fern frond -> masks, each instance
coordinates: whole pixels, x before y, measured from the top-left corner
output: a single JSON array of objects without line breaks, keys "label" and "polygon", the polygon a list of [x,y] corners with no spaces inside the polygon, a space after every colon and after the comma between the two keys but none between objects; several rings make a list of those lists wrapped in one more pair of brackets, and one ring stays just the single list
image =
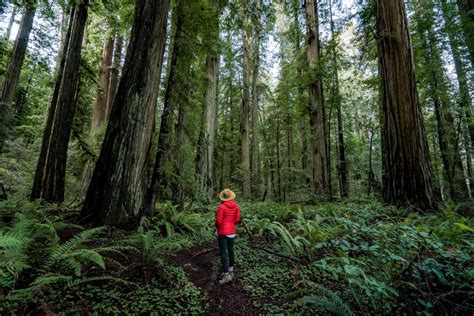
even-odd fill
[{"label": "fern frond", "polygon": [[78,261],[83,262],[90,262],[95,264],[103,269],[105,269],[105,264],[103,256],[94,249],[95,250],[89,249],[81,249],[71,254],[71,256],[77,259]]},{"label": "fern frond", "polygon": [[46,262],[45,266],[48,271],[54,263],[62,258],[68,257],[72,253],[79,247],[85,243],[91,241],[93,237],[94,237],[103,231],[106,227],[99,227],[95,228],[89,229],[80,233],[71,239],[64,243],[54,248],[49,258]]},{"label": "fern frond", "polygon": [[337,293],[328,289],[321,285],[316,285],[317,290],[320,292],[320,295],[316,295],[306,296],[297,301],[302,310],[302,314],[314,314],[314,310],[324,311],[324,314],[334,315],[349,316],[355,315],[354,314],[351,309],[341,298]]},{"label": "fern frond", "polygon": [[67,281],[67,286],[69,287],[73,287],[81,284],[100,281],[110,281],[124,285],[131,286],[129,285],[135,286],[139,286],[135,283],[131,282],[125,280],[121,278],[110,276],[94,276],[90,277],[84,277],[77,279]]},{"label": "fern frond", "polygon": [[0,232],[0,248],[11,249],[18,249],[22,247],[29,242],[30,239],[28,238],[24,235],[14,232],[9,231],[7,232]]}]

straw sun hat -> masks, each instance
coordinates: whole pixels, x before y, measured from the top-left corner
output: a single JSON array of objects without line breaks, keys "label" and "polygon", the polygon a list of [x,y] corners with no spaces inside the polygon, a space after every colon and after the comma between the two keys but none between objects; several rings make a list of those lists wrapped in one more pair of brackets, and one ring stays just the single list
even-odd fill
[{"label": "straw sun hat", "polygon": [[225,201],[233,200],[236,196],[236,195],[232,190],[228,189],[225,189],[219,193],[219,196],[220,200]]}]

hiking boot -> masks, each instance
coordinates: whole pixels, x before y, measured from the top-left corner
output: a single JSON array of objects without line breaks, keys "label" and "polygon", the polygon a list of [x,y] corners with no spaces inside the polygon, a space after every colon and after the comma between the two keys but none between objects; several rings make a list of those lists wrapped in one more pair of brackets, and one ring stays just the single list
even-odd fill
[{"label": "hiking boot", "polygon": [[229,273],[224,273],[222,278],[223,279],[219,280],[219,284],[223,285],[224,284],[228,283],[232,281],[232,277],[230,273],[228,272]]}]

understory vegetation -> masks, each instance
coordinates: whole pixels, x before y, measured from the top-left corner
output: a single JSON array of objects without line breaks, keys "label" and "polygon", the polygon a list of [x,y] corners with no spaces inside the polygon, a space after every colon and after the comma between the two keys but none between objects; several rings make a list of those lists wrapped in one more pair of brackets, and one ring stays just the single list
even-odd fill
[{"label": "understory vegetation", "polygon": [[[473,312],[474,268],[472,261],[474,245],[472,218],[460,215],[456,205],[445,205],[441,214],[422,215],[380,204],[374,200],[355,199],[314,205],[288,205],[272,203],[244,203],[236,248],[237,269],[242,271],[241,280],[244,292],[251,297],[254,310],[266,314],[285,313],[350,315],[355,313],[468,314]],[[13,314],[29,312],[62,313],[159,313],[204,314],[208,312],[206,293],[191,282],[182,267],[167,264],[167,256],[192,246],[204,246],[215,242],[213,223],[214,210],[201,207],[178,212],[171,204],[160,204],[156,217],[142,219],[138,229],[130,231],[103,227],[89,228],[73,224],[77,210],[11,200],[1,204],[2,227],[0,235],[0,283],[3,291],[1,314]]]}]

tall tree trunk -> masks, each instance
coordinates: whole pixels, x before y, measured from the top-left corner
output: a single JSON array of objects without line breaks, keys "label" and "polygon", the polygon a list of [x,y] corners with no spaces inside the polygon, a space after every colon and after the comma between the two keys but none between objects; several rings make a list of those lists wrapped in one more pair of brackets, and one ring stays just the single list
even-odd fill
[{"label": "tall tree trunk", "polygon": [[187,121],[187,109],[186,102],[180,99],[178,110],[178,120],[176,130],[177,135],[174,150],[176,154],[175,159],[175,174],[177,180],[173,181],[173,201],[175,205],[178,205],[178,210],[182,211],[184,208],[184,200],[185,196],[184,193],[183,176],[184,156],[185,154],[183,148],[185,145],[185,128]]},{"label": "tall tree trunk", "polygon": [[4,78],[1,82],[0,93],[0,153],[3,149],[7,135],[8,127],[10,123],[9,120],[11,112],[11,106],[18,83],[28,44],[30,32],[31,32],[36,9],[36,1],[26,1],[26,6],[22,17],[12,53],[7,66]]},{"label": "tall tree trunk", "polygon": [[463,30],[464,35],[466,44],[468,48],[471,62],[471,67],[474,67],[474,2],[471,0],[456,0],[459,11],[461,18],[461,26]]},{"label": "tall tree trunk", "polygon": [[[467,80],[466,70],[461,57],[460,47],[460,43],[458,38],[455,34],[453,17],[450,14],[446,0],[441,0],[443,16],[445,21],[445,32],[448,37],[450,46],[454,61],[458,84],[460,98],[459,103],[460,107],[463,111],[463,121],[465,121],[469,131],[471,149],[474,148],[474,120],[472,116],[472,100],[469,93],[468,78]],[[469,160],[467,164],[472,164]]]},{"label": "tall tree trunk", "polygon": [[108,91],[106,106],[106,118],[110,117],[110,113],[117,90],[118,86],[119,78],[119,74],[121,66],[122,51],[123,41],[123,37],[119,34],[115,34],[113,60],[110,71],[110,80],[109,84]]},{"label": "tall tree trunk", "polygon": [[[241,152],[242,180],[242,190],[244,199],[250,197],[250,170],[249,147],[249,107],[250,85],[250,73],[249,52],[250,44],[249,27],[246,22],[242,31],[243,49],[243,62],[242,66],[243,76],[242,101],[242,110],[241,133]],[[243,18],[247,20],[247,17]]]},{"label": "tall tree trunk", "polygon": [[[431,138],[433,151],[433,155],[434,165],[433,167],[434,171],[434,180],[437,188],[441,188],[442,186],[439,173],[439,168],[440,164],[438,161],[439,153],[438,153],[436,144],[437,144],[436,140],[437,136],[433,133]],[[441,199],[444,199],[443,193],[441,189]],[[439,141],[438,144],[439,146]]]},{"label": "tall tree trunk", "polygon": [[304,88],[302,80],[302,66],[300,61],[301,47],[300,43],[301,41],[301,33],[299,19],[299,0],[294,0],[293,5],[293,12],[295,37],[295,42],[296,72],[296,77],[298,86],[297,89],[297,98],[298,104],[301,109],[301,120],[300,124],[301,144],[301,168],[303,172],[304,178],[304,185],[309,186],[311,182],[309,175],[308,155],[307,132],[307,117],[308,113],[307,100],[304,100]]},{"label": "tall tree trunk", "polygon": [[172,29],[174,29],[174,33],[171,40],[173,46],[170,48],[169,71],[165,91],[163,111],[161,115],[161,119],[157,149],[150,186],[147,191],[143,206],[143,211],[145,215],[152,216],[154,212],[154,207],[160,192],[160,187],[163,183],[165,172],[164,167],[171,149],[173,122],[173,113],[175,109],[175,105],[172,99],[175,83],[176,85],[177,65],[178,58],[181,54],[182,31],[184,20],[183,1],[179,1],[177,6],[173,11],[172,24]]},{"label": "tall tree trunk", "polygon": [[371,191],[373,182],[374,182],[374,174],[372,164],[372,156],[373,136],[373,131],[370,127],[369,132],[369,162],[368,181],[368,189],[367,196],[370,196]]},{"label": "tall tree trunk", "polygon": [[70,33],[70,26],[72,26],[72,21],[74,14],[74,7],[68,4],[65,9],[62,13],[61,28],[60,26],[61,39],[60,46],[58,51],[58,55],[56,59],[55,68],[55,76],[57,77],[59,72],[62,71],[61,66],[62,56],[65,52],[65,47],[67,47]]},{"label": "tall tree trunk", "polygon": [[389,2],[384,0],[376,0],[376,17],[379,70],[381,77],[381,106],[383,197],[386,202],[401,206],[414,206],[424,211],[436,209],[438,194],[433,187],[431,166],[425,132],[424,130],[415,77],[413,59],[405,7],[403,0],[394,0]]},{"label": "tall tree trunk", "polygon": [[115,225],[125,223],[138,215],[143,204],[147,186],[147,168],[148,158],[154,126],[154,121],[161,70],[166,39],[166,29],[169,4],[169,0],[158,1],[146,0],[137,0],[131,36],[117,94],[114,100],[102,147],[81,212],[83,217],[93,217],[96,223]]},{"label": "tall tree trunk", "polygon": [[212,196],[213,184],[214,155],[215,141],[215,136],[217,129],[217,119],[218,109],[217,105],[218,87],[218,79],[220,52],[219,47],[219,9],[217,0],[210,2],[212,13],[212,25],[213,27],[209,44],[211,49],[207,56],[205,68],[207,79],[207,88],[205,93],[202,126],[199,138],[196,162],[196,172],[198,176],[198,180],[200,187],[201,194],[205,195],[207,199]]},{"label": "tall tree trunk", "polygon": [[[104,47],[99,76],[97,92],[92,114],[91,123],[88,140],[87,141],[90,146],[93,146],[95,140],[95,136],[108,118],[107,115],[107,97],[109,93],[109,84],[111,71],[110,69],[112,61],[113,48],[114,44],[114,37],[110,36],[106,39]],[[90,158],[85,164],[82,175],[82,195],[86,195],[93,170],[93,162]]]},{"label": "tall tree trunk", "polygon": [[0,102],[2,102],[10,104],[13,100],[15,91],[18,83],[28,44],[29,38],[31,32],[36,11],[36,1],[27,1],[26,4],[25,10],[22,17],[17,35],[12,53],[7,67],[6,76],[0,96]]},{"label": "tall tree trunk", "polygon": [[88,13],[88,0],[84,0],[78,2],[76,7],[67,54],[56,106],[47,153],[40,197],[49,202],[62,202],[64,199],[65,177],[66,170],[67,152],[72,126],[75,109],[76,90],[78,85],[81,56],[81,44]]},{"label": "tall tree trunk", "polygon": [[[332,0],[329,1],[330,15],[330,19],[331,35],[333,42],[332,54],[333,64],[333,87],[334,91],[333,95],[334,103],[336,107],[337,115],[338,137],[338,169],[340,193],[342,198],[347,197],[349,193],[349,186],[347,172],[347,165],[345,149],[344,138],[344,132],[342,115],[341,102],[341,97],[339,87],[339,81],[338,70],[339,68],[337,56],[337,40],[335,32],[335,28],[333,18],[332,4]],[[369,193],[370,191],[370,183],[369,185]]]},{"label": "tall tree trunk", "polygon": [[218,110],[217,105],[217,87],[219,63],[218,57],[208,55],[206,62],[206,73],[208,81],[208,86],[205,95],[205,102],[203,114],[202,128],[199,139],[197,161],[196,166],[201,192],[210,197],[213,187],[214,150],[214,141],[217,128],[217,114]]},{"label": "tall tree trunk", "polygon": [[317,74],[318,68],[318,64],[320,60],[319,53],[319,34],[318,11],[317,2],[314,0],[305,0],[305,8],[307,28],[307,39],[308,43],[307,48],[307,59],[312,79],[308,86],[309,100],[309,113],[312,138],[313,151],[312,156],[313,178],[314,188],[317,193],[327,195],[328,185],[329,183],[327,165],[326,138],[323,103],[323,96],[321,75]]},{"label": "tall tree trunk", "polygon": [[277,201],[280,202],[284,202],[283,199],[282,189],[281,178],[281,174],[280,145],[280,122],[278,118],[276,121],[276,148],[277,168],[277,174],[278,192],[278,196]]},{"label": "tall tree trunk", "polygon": [[7,29],[5,35],[5,42],[8,43],[10,38],[11,34],[12,27],[16,17],[17,11],[17,7],[14,3],[13,7],[9,22],[8,21]]},{"label": "tall tree trunk", "polygon": [[251,177],[252,194],[253,198],[258,199],[260,195],[260,172],[259,163],[260,165],[259,156],[259,132],[258,128],[259,122],[259,87],[260,49],[260,30],[259,23],[256,23],[255,37],[254,58],[253,63],[252,86],[252,138],[251,145],[252,149],[251,153],[251,171],[252,179]]},{"label": "tall tree trunk", "polygon": [[291,109],[290,102],[287,102],[286,117],[287,150],[287,186],[286,184],[288,195],[288,199],[292,200],[291,199],[293,188],[293,180],[294,180],[292,168],[293,166],[293,145],[292,132],[292,128]]},{"label": "tall tree trunk", "polygon": [[58,54],[56,64],[56,79],[51,102],[48,111],[42,138],[42,143],[36,169],[30,199],[33,200],[40,198],[42,186],[44,171],[48,149],[55,112],[64,69],[73,23],[73,19],[75,12],[75,7],[71,7],[69,14],[67,32],[62,34],[61,45]]},{"label": "tall tree trunk", "polygon": [[[458,202],[470,197],[465,179],[464,172],[459,150],[458,141],[456,137],[456,129],[454,123],[454,118],[450,111],[450,102],[440,54],[437,45],[437,40],[431,28],[433,27],[434,21],[430,20],[433,13],[433,8],[422,8],[416,14],[420,26],[427,25],[419,30],[422,44],[425,54],[425,63],[429,70],[428,78],[429,93],[433,101],[437,126],[439,146],[444,167],[444,173],[448,188],[448,194],[451,199]],[[420,14],[427,11],[427,21],[424,21],[425,17]]]},{"label": "tall tree trunk", "polygon": [[98,86],[92,115],[91,124],[91,134],[98,130],[106,120],[107,113],[106,109],[107,105],[107,99],[109,92],[109,84],[111,72],[112,57],[113,55],[114,40],[113,36],[109,36],[106,40],[103,51],[101,66],[98,82]]}]

